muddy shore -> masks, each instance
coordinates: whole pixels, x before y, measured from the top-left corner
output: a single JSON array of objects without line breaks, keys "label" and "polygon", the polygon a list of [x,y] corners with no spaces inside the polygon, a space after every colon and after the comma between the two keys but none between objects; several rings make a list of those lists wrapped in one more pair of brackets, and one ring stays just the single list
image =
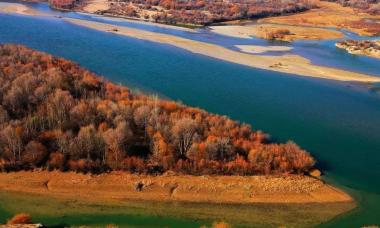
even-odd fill
[{"label": "muddy shore", "polygon": [[318,203],[349,202],[354,201],[348,194],[321,181],[311,177],[298,175],[284,176],[205,176],[171,175],[151,176],[131,174],[123,172],[114,172],[99,175],[81,174],[70,172],[57,172],[38,171],[32,172],[22,171],[13,173],[0,173],[0,190],[12,191],[26,193],[35,193],[53,196],[73,198],[93,198],[106,200],[119,199],[162,201],[201,202],[214,203],[236,203],[240,204],[259,203]]}]

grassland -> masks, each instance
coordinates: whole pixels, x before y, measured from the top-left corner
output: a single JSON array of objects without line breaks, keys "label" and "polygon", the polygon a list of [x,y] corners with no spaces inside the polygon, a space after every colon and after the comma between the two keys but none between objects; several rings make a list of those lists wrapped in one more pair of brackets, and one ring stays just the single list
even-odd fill
[{"label": "grassland", "polygon": [[124,227],[198,227],[212,223],[212,221],[221,220],[227,221],[237,227],[277,227],[283,225],[287,227],[310,227],[331,219],[338,213],[342,213],[354,207],[354,203],[300,204],[263,204],[241,205],[233,204],[185,203],[176,202],[170,203],[126,200],[111,202],[95,202],[72,198],[63,198],[47,197],[43,195],[8,192],[0,191],[0,223],[4,223],[11,215],[21,212],[25,212],[30,213],[35,222],[40,222],[50,226],[57,227],[87,225],[93,227],[101,227],[111,223]]}]

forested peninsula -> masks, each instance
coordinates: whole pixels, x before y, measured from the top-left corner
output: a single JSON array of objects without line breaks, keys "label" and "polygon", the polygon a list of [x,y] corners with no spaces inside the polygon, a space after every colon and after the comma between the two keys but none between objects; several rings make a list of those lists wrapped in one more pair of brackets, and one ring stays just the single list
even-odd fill
[{"label": "forested peninsula", "polygon": [[315,165],[314,157],[291,141],[284,144],[272,142],[268,136],[260,131],[253,131],[249,125],[236,122],[227,117],[211,114],[201,109],[189,107],[172,101],[159,99],[154,96],[134,94],[126,87],[113,84],[72,62],[21,46],[13,45],[0,45],[0,170],[5,171],[29,170],[37,168],[53,170],[100,173],[112,170],[121,170],[135,173],[158,174],[171,170],[179,173],[198,175],[210,174],[235,175],[304,174]]}]

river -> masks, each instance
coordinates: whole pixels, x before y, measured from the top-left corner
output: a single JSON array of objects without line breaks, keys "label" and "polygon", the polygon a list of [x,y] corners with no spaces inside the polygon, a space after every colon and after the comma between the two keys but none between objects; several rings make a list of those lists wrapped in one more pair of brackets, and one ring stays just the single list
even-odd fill
[{"label": "river", "polygon": [[[182,102],[188,105],[200,107],[208,111],[229,116],[233,119],[249,123],[256,129],[260,129],[271,134],[277,141],[293,140],[313,154],[319,161],[318,165],[325,171],[325,179],[343,188],[353,195],[358,202],[358,208],[321,226],[326,227],[359,227],[363,225],[380,224],[380,94],[357,85],[304,77],[256,69],[217,60],[166,45],[96,31],[74,25],[57,18],[34,17],[0,14],[0,43],[18,43],[75,61],[112,81],[132,88]],[[380,61],[362,56],[354,57],[335,48],[332,41],[301,41],[293,44],[293,52],[309,58],[316,63],[380,76]],[[205,30],[196,33],[125,22],[112,22],[122,23],[126,26],[137,26],[142,29],[153,29],[158,32],[171,33],[189,38],[215,43],[232,48],[234,44],[255,44],[260,43],[265,45],[266,41],[255,39],[239,39],[220,36]],[[71,17],[90,18],[96,20],[105,20],[101,18],[75,13],[65,13]],[[45,4],[38,4],[33,6],[48,10]],[[347,32],[346,36],[356,36]]]}]

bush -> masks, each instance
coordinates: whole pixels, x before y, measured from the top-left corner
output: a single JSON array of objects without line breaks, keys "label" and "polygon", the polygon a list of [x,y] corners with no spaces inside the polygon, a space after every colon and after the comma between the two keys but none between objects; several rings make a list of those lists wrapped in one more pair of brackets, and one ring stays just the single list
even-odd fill
[{"label": "bush", "polygon": [[31,218],[29,214],[25,213],[19,213],[21,214],[17,214],[13,217],[7,221],[7,225],[22,224],[31,224],[33,223]]}]

